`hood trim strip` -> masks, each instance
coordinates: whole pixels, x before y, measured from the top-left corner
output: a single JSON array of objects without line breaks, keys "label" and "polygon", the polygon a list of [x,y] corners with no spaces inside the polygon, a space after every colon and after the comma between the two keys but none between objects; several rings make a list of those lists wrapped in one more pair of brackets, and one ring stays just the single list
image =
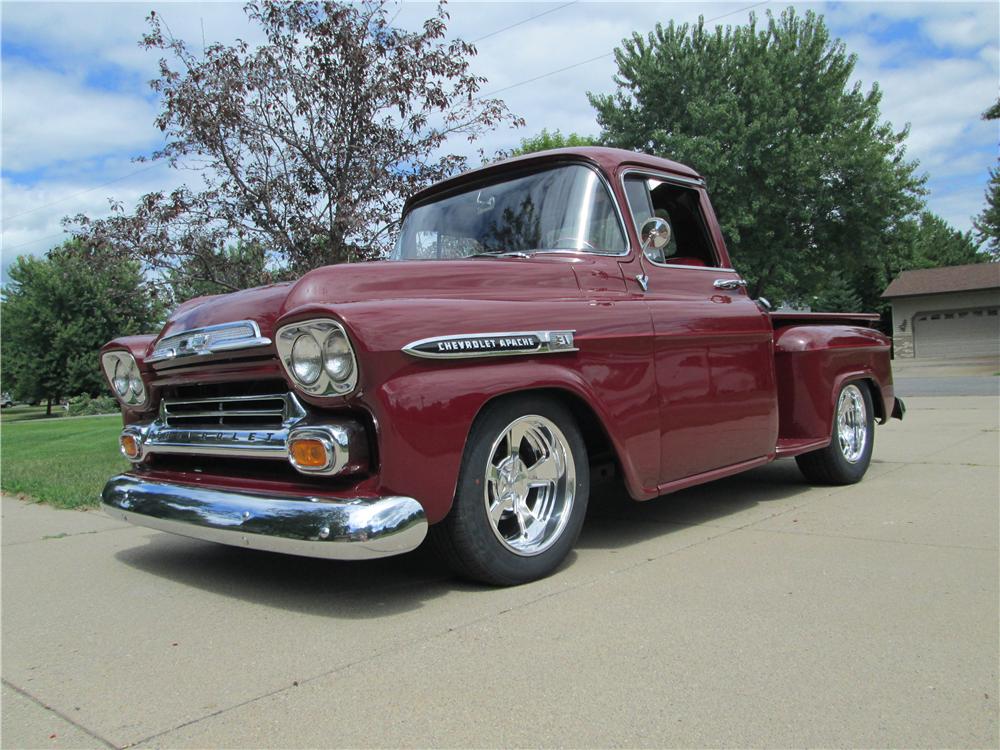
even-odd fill
[{"label": "hood trim strip", "polygon": [[[168,335],[156,342],[150,356],[145,361],[149,364],[168,361],[172,363],[180,363],[221,352],[241,350],[271,345],[271,339],[261,336],[258,324],[252,320],[243,320],[189,329]],[[249,335],[245,335],[218,339],[228,329],[245,329]]]}]

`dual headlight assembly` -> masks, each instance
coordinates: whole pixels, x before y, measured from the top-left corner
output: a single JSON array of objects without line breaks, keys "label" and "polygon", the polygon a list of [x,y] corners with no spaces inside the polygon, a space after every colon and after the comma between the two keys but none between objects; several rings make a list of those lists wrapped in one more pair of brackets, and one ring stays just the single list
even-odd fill
[{"label": "dual headlight assembly", "polygon": [[314,319],[283,326],[277,333],[275,342],[280,360],[285,370],[300,389],[312,395],[321,396],[346,394],[354,389],[357,381],[357,365],[353,349],[342,326],[337,322],[327,319]]},{"label": "dual headlight assembly", "polygon": [[121,403],[130,406],[140,406],[146,402],[146,391],[135,359],[129,352],[120,350],[103,353],[101,360],[105,375],[112,388],[114,394]]},{"label": "dual headlight assembly", "polygon": [[[354,352],[343,327],[337,322],[327,319],[314,319],[288,325],[277,331],[276,346],[283,367],[299,388],[309,394],[321,396],[346,394],[355,388],[357,381],[357,366]],[[140,406],[146,403],[147,395],[136,361],[128,351],[118,350],[102,354],[102,366],[106,377],[119,401],[128,406]]]}]

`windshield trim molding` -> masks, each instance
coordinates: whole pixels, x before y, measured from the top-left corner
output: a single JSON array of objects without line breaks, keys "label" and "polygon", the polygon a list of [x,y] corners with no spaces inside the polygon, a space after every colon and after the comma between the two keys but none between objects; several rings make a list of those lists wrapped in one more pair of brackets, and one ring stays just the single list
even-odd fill
[{"label": "windshield trim molding", "polygon": [[[558,248],[533,250],[531,254],[558,253],[580,254],[603,257],[628,257],[632,251],[628,230],[622,212],[621,203],[613,188],[613,184],[600,167],[582,158],[577,157],[556,161],[539,169],[537,165],[525,165],[524,169],[509,169],[481,180],[462,184],[454,189],[437,194],[408,207],[400,220],[400,228],[409,213],[416,209],[459,194],[470,192],[489,184],[495,184],[529,174],[543,172],[567,166],[583,166],[596,174],[604,187],[613,205],[625,248],[619,252],[604,252],[592,250]],[[421,260],[414,258],[396,258],[390,255],[389,260],[396,261]],[[460,257],[449,260],[461,260],[465,259]],[[497,257],[511,257],[498,254]]]}]

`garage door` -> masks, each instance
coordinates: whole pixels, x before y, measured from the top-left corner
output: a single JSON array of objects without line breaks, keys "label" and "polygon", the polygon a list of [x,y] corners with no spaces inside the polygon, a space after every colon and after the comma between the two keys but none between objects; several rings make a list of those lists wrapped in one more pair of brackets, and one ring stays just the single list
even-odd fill
[{"label": "garage door", "polygon": [[915,354],[916,358],[934,358],[991,355],[1000,355],[1000,316],[996,307],[944,312],[920,313],[914,317],[914,334]]}]

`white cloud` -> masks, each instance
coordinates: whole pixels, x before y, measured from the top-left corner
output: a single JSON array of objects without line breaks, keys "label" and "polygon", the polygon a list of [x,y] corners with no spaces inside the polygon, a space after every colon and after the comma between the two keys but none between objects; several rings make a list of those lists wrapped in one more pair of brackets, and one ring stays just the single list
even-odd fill
[{"label": "white cloud", "polygon": [[62,161],[83,159],[101,154],[146,151],[160,139],[151,124],[156,112],[155,107],[140,97],[92,89],[86,86],[79,76],[55,73],[17,63],[4,65],[3,90],[3,142],[2,157],[4,170],[18,172],[42,168]]},{"label": "white cloud", "polygon": [[5,178],[0,182],[2,198],[2,280],[6,282],[6,269],[18,255],[40,255],[67,239],[61,224],[62,217],[83,213],[96,219],[110,214],[109,199],[120,200],[125,206],[134,205],[143,194],[156,191],[169,191],[183,182],[190,174],[182,175],[162,164],[148,165],[132,163],[128,159],[118,158],[102,162],[100,174],[104,175],[96,187],[92,176],[95,172],[85,170],[74,176],[69,174],[30,185],[20,184]]},{"label": "white cloud", "polygon": [[835,24],[862,26],[870,33],[883,32],[895,23],[910,21],[918,23],[922,31],[934,45],[959,50],[974,50],[996,41],[998,12],[997,4],[992,2],[954,2],[938,0],[925,0],[921,2],[874,2],[854,0],[829,6],[826,12],[830,21]]}]

